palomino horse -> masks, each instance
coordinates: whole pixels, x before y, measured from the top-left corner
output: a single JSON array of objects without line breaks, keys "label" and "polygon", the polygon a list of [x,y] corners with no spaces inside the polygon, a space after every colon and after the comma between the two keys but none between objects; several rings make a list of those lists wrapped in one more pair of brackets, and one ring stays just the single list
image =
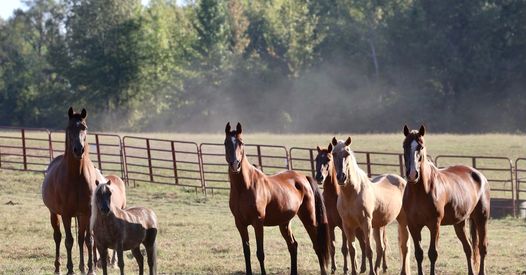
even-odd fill
[{"label": "palomino horse", "polygon": [[[328,149],[321,149],[318,145],[317,150],[318,153],[315,159],[316,165],[316,179],[319,184],[323,184],[323,196],[327,212],[329,228],[329,233],[331,240],[330,244],[331,262],[331,270],[334,274],[336,270],[335,257],[335,238],[334,231],[337,226],[342,230],[342,245],[341,249],[344,259],[344,264],[343,268],[344,274],[347,274],[348,268],[347,258],[348,254],[347,239],[343,230],[341,219],[337,209],[337,200],[340,193],[340,188],[336,176],[332,154],[332,144],[329,144]],[[355,233],[360,245],[360,248],[362,252],[361,263],[361,273],[365,272],[366,268],[366,259],[364,245],[365,247],[363,232],[361,229],[357,229]],[[386,236],[384,233],[384,239],[386,243]],[[386,265],[384,257],[384,265]]]},{"label": "palomino horse", "polygon": [[[430,243],[428,255],[431,263],[430,273],[435,274],[435,265],[438,255],[436,248],[439,236],[440,225],[453,225],[457,236],[462,243],[468,266],[468,274],[474,274],[472,259],[479,274],[485,274],[484,262],[487,251],[487,222],[490,215],[490,189],[487,179],[478,171],[473,168],[461,165],[453,166],[440,170],[427,160],[427,152],[424,141],[425,129],[423,125],[417,130],[410,130],[404,125],[404,132],[405,138],[403,143],[406,174],[409,183],[404,193],[403,207],[407,215],[407,220],[410,232],[414,242],[416,259],[418,264],[418,274],[423,274],[422,266],[423,252],[421,245],[421,230],[426,225],[430,231]],[[466,220],[470,220],[471,245],[467,237],[466,225]],[[477,262],[480,256],[480,268]]]},{"label": "palomino horse", "polygon": [[152,210],[142,207],[134,207],[123,209],[114,204],[119,200],[114,199],[121,197],[124,193],[124,184],[121,180],[113,183],[110,178],[107,183],[102,183],[96,182],[97,187],[92,197],[92,211],[90,224],[93,229],[98,251],[101,255],[103,274],[107,275],[107,269],[108,247],[117,251],[118,259],[118,263],[121,274],[124,274],[124,265],[123,250],[131,250],[139,266],[139,274],[143,275],[144,269],[144,260],[140,250],[141,243],[145,246],[148,258],[149,274],[156,274],[156,251],[157,219],[155,214]]},{"label": "palomino horse", "polygon": [[[345,233],[347,237],[351,254],[352,274],[356,274],[354,261],[355,253],[353,245],[355,228],[361,228],[365,235],[366,254],[369,261],[370,274],[377,274],[383,253],[385,253],[385,244],[380,234],[381,229],[396,219],[398,223],[399,243],[402,260],[401,274],[410,274],[408,254],[408,235],[405,215],[402,209],[402,199],[406,183],[404,179],[396,175],[382,175],[369,180],[366,173],[359,168],[354,155],[350,148],[351,140],[350,137],[344,142],[333,137],[332,144],[336,147],[332,150],[338,182],[343,185],[337,204],[338,211],[341,217]],[[374,269],[372,262],[371,236],[373,229],[376,244],[377,256]]]},{"label": "palomino horse", "polygon": [[95,179],[103,180],[102,176],[95,168],[89,157],[89,147],[86,141],[87,133],[87,127],[86,120],[87,114],[84,108],[81,113],[75,113],[70,106],[68,113],[69,119],[65,134],[65,154],[57,157],[49,164],[42,188],[42,195],[44,203],[50,211],[50,217],[55,243],[55,273],[60,274],[60,268],[59,254],[61,240],[60,223],[61,216],[66,235],[65,242],[67,253],[67,264],[68,274],[74,274],[71,251],[73,246],[73,237],[71,231],[71,219],[76,216],[78,220],[78,241],[80,256],[79,270],[85,272],[83,247],[85,242],[88,249],[88,273],[93,273],[92,249],[93,245],[91,233],[89,227],[91,194],[95,188]]},{"label": "palomino horse", "polygon": [[230,189],[230,195],[229,206],[234,217],[236,226],[241,236],[247,274],[252,274],[250,259],[250,251],[248,231],[248,226],[252,225],[255,231],[257,247],[257,257],[259,261],[262,274],[266,274],[264,265],[263,232],[263,226],[279,226],[282,236],[286,241],[291,258],[291,274],[297,274],[297,243],[290,229],[290,221],[297,214],[302,222],[312,240],[322,274],[326,274],[326,270],[329,254],[329,241],[327,220],[322,195],[317,185],[313,183],[312,179],[294,171],[285,171],[269,177],[250,164],[247,158],[243,141],[241,124],[237,124],[236,130],[232,131],[229,122],[225,130],[225,156],[229,167]]}]

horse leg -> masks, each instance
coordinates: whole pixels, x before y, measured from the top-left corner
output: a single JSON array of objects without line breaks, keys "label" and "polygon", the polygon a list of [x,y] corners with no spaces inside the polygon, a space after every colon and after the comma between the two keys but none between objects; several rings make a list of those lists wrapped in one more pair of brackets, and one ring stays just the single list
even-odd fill
[{"label": "horse leg", "polygon": [[138,246],[130,251],[132,252],[132,253],[137,262],[139,269],[139,274],[142,275],[144,274],[144,258],[140,250],[140,246]]},{"label": "horse leg", "polygon": [[374,269],[377,274],[381,263],[383,251],[382,236],[381,228],[373,228],[373,234],[376,245],[376,254],[377,252],[376,259]]},{"label": "horse leg", "polygon": [[408,242],[409,238],[409,234],[406,223],[398,221],[398,238],[401,256],[402,258],[402,266],[400,274],[403,275],[409,275],[410,273],[410,263],[408,255],[409,249]]},{"label": "horse leg", "polygon": [[486,216],[481,219],[476,221],[477,225],[477,229],[479,240],[479,250],[480,258],[479,275],[484,275],[485,273],[485,258],[487,254],[487,248],[488,244],[487,235],[487,221],[488,217]]},{"label": "horse leg", "polygon": [[55,274],[60,274],[60,245],[62,234],[61,236],[60,227],[60,222],[59,215],[54,213],[50,212],[50,220],[53,230],[53,236],[55,243],[55,263],[54,261],[55,269]]},{"label": "horse leg", "polygon": [[465,221],[463,221],[459,223],[454,225],[456,235],[462,243],[464,252],[466,256],[468,269],[468,273],[469,275],[473,275],[472,256],[472,249],[466,235]]},{"label": "horse leg", "polygon": [[356,268],[355,256],[356,252],[354,246],[354,228],[344,222],[343,225],[343,231],[347,238],[347,241],[350,254],[351,268],[351,274],[353,275],[357,275]]},{"label": "horse leg", "polygon": [[264,251],[264,230],[263,223],[259,221],[253,225],[255,232],[257,249],[256,252],[257,257],[260,264],[261,274],[265,275],[266,273],[264,265],[265,256]]},{"label": "horse leg", "polygon": [[290,254],[291,260],[291,274],[297,274],[297,250],[298,244],[293,235],[290,229],[290,221],[288,224],[282,225],[279,226],[281,234],[285,240]]},{"label": "horse leg", "polygon": [[78,240],[80,255],[80,259],[79,268],[81,271],[81,273],[85,273],[84,258],[84,242],[86,246],[88,251],[88,274],[93,274],[93,261],[92,254],[93,242],[92,233],[89,227],[89,216],[79,216],[78,219],[79,223],[78,236]]},{"label": "horse leg", "polygon": [[358,227],[355,231],[356,237],[358,240],[361,252],[361,262],[360,273],[364,273],[366,270],[366,252],[364,236],[363,231],[359,228]]},{"label": "horse leg", "polygon": [[433,224],[429,227],[430,231],[430,244],[428,252],[428,254],[430,261],[430,275],[434,275],[435,273],[435,265],[438,257],[438,253],[436,248],[436,244],[437,244],[439,239],[440,221],[437,221],[436,224]]},{"label": "horse leg", "polygon": [[[118,257],[118,265],[120,270],[120,274],[123,275],[124,275],[124,264],[123,249],[122,242],[118,241],[120,242],[118,243],[116,249]],[[105,255],[105,258],[109,257],[107,256],[109,255]]]},{"label": "horse leg", "polygon": [[[149,274],[152,275],[157,274],[157,264],[156,255],[157,257],[156,248],[156,241],[157,229],[151,229],[147,230],[147,235],[145,240],[143,243],[145,246],[147,255],[147,259],[149,268]],[[140,249],[140,246],[137,248]]]},{"label": "horse leg", "polygon": [[251,275],[252,274],[250,258],[250,254],[249,237],[248,233],[247,226],[243,225],[236,220],[236,226],[241,237],[244,256],[245,260],[246,272],[247,275]]},{"label": "horse leg", "polygon": [[66,217],[62,216],[62,219],[65,232],[66,235],[65,240],[65,244],[67,255],[67,264],[68,274],[74,274],[73,268],[72,257],[72,249],[74,241],[71,231],[71,217]]},{"label": "horse leg", "polygon": [[369,274],[372,275],[376,275],[376,272],[373,267],[372,254],[371,244],[372,236],[372,222],[371,218],[367,218],[362,224],[361,227],[363,231],[366,248],[366,252],[367,258],[369,262],[370,271]]},{"label": "horse leg", "polygon": [[335,236],[334,232],[335,228],[334,226],[330,226],[329,230],[330,242],[329,244],[331,261],[331,273],[334,274],[337,268],[336,269],[335,258]]},{"label": "horse leg", "polygon": [[386,228],[385,226],[381,228],[382,246],[383,250],[382,251],[382,267],[384,274],[388,269],[386,256],[387,250],[387,245],[388,241],[387,237]]},{"label": "horse leg", "polygon": [[[299,210],[298,214],[312,242],[316,255],[317,255],[321,274],[326,274],[326,267],[324,264],[323,253],[322,249],[319,244],[322,241],[318,240],[316,221],[311,218],[307,211],[303,211]],[[322,226],[321,224],[317,226]]]},{"label": "horse leg", "polygon": [[418,273],[419,275],[423,275],[423,269],[422,265],[423,259],[423,250],[421,244],[421,234],[422,226],[418,226],[410,225],[409,228],[410,233],[414,243],[415,251],[415,256],[417,263]]},{"label": "horse leg", "polygon": [[104,247],[98,243],[97,244],[97,249],[99,253],[100,257],[100,262],[103,273],[103,275],[107,275],[107,266],[108,252],[106,247]]},{"label": "horse leg", "polygon": [[347,238],[342,228],[342,244],[341,251],[343,255],[344,263],[344,265],[343,270],[344,274],[348,274],[348,261],[347,261],[349,249],[348,251],[348,243]]}]

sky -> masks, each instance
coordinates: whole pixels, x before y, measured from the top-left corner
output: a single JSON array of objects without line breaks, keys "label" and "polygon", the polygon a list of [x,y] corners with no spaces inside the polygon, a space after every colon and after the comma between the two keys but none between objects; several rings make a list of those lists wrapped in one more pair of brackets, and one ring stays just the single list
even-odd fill
[{"label": "sky", "polygon": [[[22,4],[22,0],[0,0],[0,16],[4,19],[6,19],[10,17],[15,9],[20,8],[24,9],[27,7],[26,6]],[[143,4],[143,5],[147,5],[149,1],[150,0],[141,0]]]}]

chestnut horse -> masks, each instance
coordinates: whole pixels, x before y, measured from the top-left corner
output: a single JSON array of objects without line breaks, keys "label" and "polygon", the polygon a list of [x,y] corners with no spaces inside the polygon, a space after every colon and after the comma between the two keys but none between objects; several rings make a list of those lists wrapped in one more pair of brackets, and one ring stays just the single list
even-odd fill
[{"label": "chestnut horse", "polygon": [[[348,269],[348,265],[347,258],[348,254],[347,239],[343,230],[342,222],[337,209],[337,200],[340,193],[340,187],[337,181],[332,154],[332,144],[328,144],[328,149],[322,149],[317,145],[317,155],[315,159],[316,167],[316,179],[318,183],[323,185],[323,196],[327,212],[329,228],[329,233],[331,240],[330,244],[331,262],[331,270],[334,274],[336,270],[335,257],[335,236],[334,231],[337,226],[342,230],[342,245],[341,250],[344,260],[343,272],[347,275]],[[360,245],[360,248],[362,252],[361,263],[361,273],[365,272],[366,268],[365,244],[362,229],[357,229],[355,233]],[[386,235],[384,234],[384,240],[386,243]]]},{"label": "chestnut horse", "polygon": [[[410,130],[404,125],[404,132],[405,138],[403,142],[405,166],[408,183],[404,196],[403,207],[407,215],[407,220],[410,232],[414,242],[415,254],[418,265],[418,274],[423,274],[422,266],[423,252],[421,245],[421,230],[425,225],[430,231],[430,243],[428,255],[431,263],[430,273],[435,275],[435,265],[438,255],[436,248],[439,236],[440,225],[453,225],[457,236],[462,243],[468,266],[468,274],[474,274],[473,263],[479,274],[485,274],[484,262],[487,251],[487,222],[490,215],[490,190],[488,182],[484,175],[475,169],[470,167],[461,165],[451,166],[444,169],[439,169],[427,159],[427,152],[424,140],[425,130],[423,124],[419,130]],[[471,244],[467,237],[466,222],[470,220]],[[480,268],[477,262],[480,256]]]},{"label": "chestnut horse", "polygon": [[242,133],[242,126],[238,122],[236,130],[232,131],[229,122],[225,129],[225,156],[229,167],[230,191],[229,206],[234,217],[236,226],[241,236],[247,274],[252,274],[250,259],[250,251],[248,231],[248,226],[252,225],[255,231],[257,247],[257,257],[259,261],[262,274],[266,274],[264,265],[263,232],[263,226],[279,226],[281,233],[287,244],[291,259],[291,274],[297,274],[297,243],[291,231],[290,222],[294,216],[298,215],[312,240],[322,274],[326,274],[326,268],[329,256],[329,241],[327,220],[322,195],[317,185],[313,183],[312,179],[294,171],[285,171],[269,177],[250,164],[246,156]]},{"label": "chestnut horse", "polygon": [[[350,148],[351,139],[350,137],[345,141],[338,141],[334,137],[331,143],[335,146],[332,152],[338,181],[342,186],[337,206],[348,241],[351,254],[352,274],[356,274],[354,262],[355,252],[352,243],[354,239],[354,233],[357,228],[361,228],[364,234],[366,253],[370,268],[370,274],[377,274],[381,261],[381,257],[385,252],[385,245],[381,236],[381,229],[396,219],[398,223],[399,243],[402,260],[401,274],[410,274],[409,261],[407,256],[409,248],[408,243],[409,234],[407,230],[406,218],[402,206],[402,200],[406,183],[404,179],[397,175],[388,174],[379,176],[369,180],[366,173],[359,167],[353,152]],[[373,231],[376,244],[377,255],[375,265],[373,270],[371,242]]]},{"label": "chestnut horse", "polygon": [[106,275],[107,271],[108,247],[117,251],[118,259],[118,263],[121,274],[124,274],[124,265],[123,250],[131,250],[139,266],[139,274],[143,275],[144,269],[144,259],[139,247],[141,243],[145,246],[148,258],[149,274],[156,274],[156,251],[157,219],[155,214],[152,210],[142,207],[134,207],[123,209],[118,205],[124,193],[124,182],[120,181],[113,182],[110,178],[106,183],[102,183],[96,182],[97,187],[92,196],[92,204],[90,225],[93,230],[96,243],[97,249],[101,255],[103,274]]},{"label": "chestnut horse", "polygon": [[44,203],[50,211],[50,220],[54,231],[53,235],[55,243],[55,273],[60,274],[60,264],[59,255],[61,238],[60,225],[61,216],[66,236],[65,243],[67,254],[67,264],[68,274],[74,274],[71,251],[73,246],[73,237],[71,231],[71,219],[75,216],[78,220],[78,241],[80,256],[79,270],[85,274],[84,257],[84,241],[88,250],[88,274],[93,273],[92,249],[93,245],[91,233],[89,227],[91,194],[95,188],[95,180],[103,180],[102,176],[95,168],[89,157],[89,147],[86,141],[87,133],[87,126],[86,121],[87,113],[84,108],[79,115],[70,107],[68,111],[69,120],[65,133],[65,153],[57,157],[49,164],[42,188],[42,195]]}]

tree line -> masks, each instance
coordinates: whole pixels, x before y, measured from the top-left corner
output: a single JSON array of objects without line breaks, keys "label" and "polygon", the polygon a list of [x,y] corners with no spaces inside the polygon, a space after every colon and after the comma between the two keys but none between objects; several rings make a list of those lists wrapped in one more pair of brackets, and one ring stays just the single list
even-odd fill
[{"label": "tree line", "polygon": [[63,128],[69,105],[87,108],[91,127],[98,130],[173,131],[220,131],[227,120],[242,121],[252,130],[279,132],[324,132],[328,131],[385,132],[399,131],[404,122],[413,125],[424,123],[433,131],[454,132],[526,132],[526,96],[523,90],[526,83],[526,1],[516,0],[497,1],[417,0],[198,0],[194,1],[152,0],[144,7],[139,0],[25,0],[27,9],[17,10],[7,19],[0,19],[0,125]]}]

